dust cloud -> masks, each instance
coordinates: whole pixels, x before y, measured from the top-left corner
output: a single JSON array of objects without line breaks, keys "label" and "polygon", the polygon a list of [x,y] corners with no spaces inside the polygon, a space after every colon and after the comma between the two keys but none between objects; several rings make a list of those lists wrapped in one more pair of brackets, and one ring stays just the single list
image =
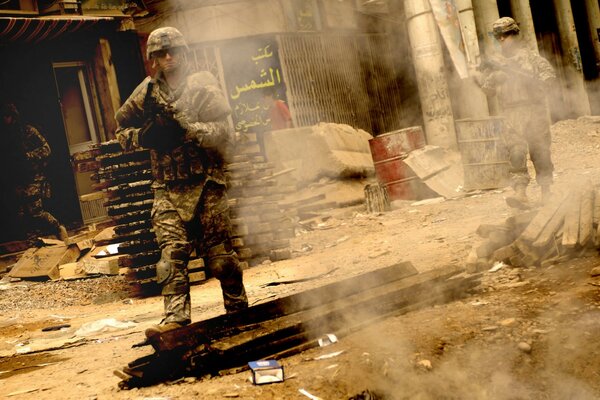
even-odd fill
[{"label": "dust cloud", "polygon": [[[586,360],[598,350],[593,338],[593,330],[597,328],[597,322],[592,322],[598,313],[585,313],[580,317],[565,324],[556,325],[550,332],[535,336],[530,327],[524,334],[520,328],[510,330],[508,334],[493,330],[486,340],[474,340],[476,335],[473,326],[460,326],[454,313],[444,315],[442,311],[433,316],[416,318],[422,326],[397,327],[402,324],[402,317],[383,322],[347,339],[356,360],[351,369],[344,372],[351,376],[354,390],[368,388],[380,394],[382,399],[492,399],[496,400],[549,398],[564,399],[595,399],[595,391],[585,382],[594,379],[593,367]],[[533,349],[527,354],[518,348],[517,342],[524,339],[521,334],[530,336]],[[538,317],[536,321],[554,321],[561,316],[552,310]],[[519,310],[504,306],[503,312],[519,316]],[[476,322],[480,330],[486,320]],[[430,348],[423,348],[424,343],[429,344]]]},{"label": "dust cloud", "polygon": [[[593,398],[593,390],[582,380],[578,378],[575,370],[586,370],[580,361],[585,352],[590,352],[590,332],[585,329],[595,314],[583,314],[568,327],[564,326],[549,333],[546,341],[533,344],[534,359],[525,362],[526,356],[517,346],[513,338],[499,337],[484,344],[468,341],[439,360],[435,360],[431,371],[419,364],[424,358],[421,349],[416,348],[409,333],[405,332],[401,335],[370,327],[360,334],[360,346],[367,354],[376,349],[377,354],[388,354],[385,358],[371,360],[367,363],[358,363],[347,373],[355,375],[355,386],[374,388],[385,393],[390,399],[434,399],[445,398],[468,399],[492,399],[539,398],[541,391],[552,398]],[[319,105],[315,122],[333,122],[336,117],[344,119],[348,117],[326,113],[329,104],[339,93],[325,90],[328,79],[337,82],[349,98],[358,98],[368,102],[371,94],[368,87],[357,85],[356,76],[345,72],[349,69],[363,73],[375,73],[367,66],[372,59],[369,53],[365,52],[352,59],[345,58],[344,66],[331,62],[320,66],[320,73],[312,83],[315,90],[309,100]],[[417,97],[415,85],[407,76],[414,74],[408,57],[401,58],[399,51],[390,65],[378,64],[378,72],[385,87],[394,90],[402,88],[398,106],[404,99]],[[376,303],[372,307],[348,308],[333,321],[331,326],[323,325],[323,332],[330,328],[350,334],[359,326],[363,327],[381,319]],[[568,99],[576,99],[579,92],[570,89],[575,83],[569,83],[560,92],[555,85],[550,92],[548,100],[554,121],[570,116],[565,112]],[[403,103],[402,124],[398,128],[416,125],[421,122],[420,109],[416,102]],[[442,317],[426,320],[428,332],[448,331],[445,320]],[[289,142],[284,149],[288,152],[300,154],[306,151],[304,142]],[[512,125],[521,126],[526,123],[527,110],[512,115]],[[551,146],[551,136],[542,136],[538,142],[529,143],[530,147]],[[562,160],[561,169],[577,167],[578,160]],[[175,18],[166,18],[161,24],[177,26],[179,21]],[[558,316],[550,311],[538,319],[554,320]],[[437,288],[433,287],[429,293],[422,295],[422,301],[435,295]],[[543,355],[537,356],[537,345],[546,347]],[[331,52],[331,60],[342,59],[342,55]],[[204,37],[191,38],[190,42],[204,42]],[[310,304],[319,304],[319,300],[311,299]],[[490,209],[490,213],[505,211]],[[537,117],[544,118],[548,116],[540,113]],[[529,172],[534,169],[528,161]],[[505,307],[505,312],[511,313],[511,309]],[[417,303],[421,298],[411,298]],[[398,113],[399,109],[387,109]],[[533,379],[532,374],[542,378]],[[343,47],[334,48],[343,52]],[[282,88],[283,93],[291,88]],[[572,180],[573,185],[580,184]],[[171,3],[176,10],[176,3]]]}]

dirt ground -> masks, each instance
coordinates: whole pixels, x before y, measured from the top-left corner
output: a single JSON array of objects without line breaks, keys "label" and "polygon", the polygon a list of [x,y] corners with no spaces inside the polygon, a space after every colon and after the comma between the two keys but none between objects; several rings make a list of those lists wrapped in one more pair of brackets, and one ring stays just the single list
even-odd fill
[{"label": "dirt ground", "polygon": [[[590,255],[546,268],[503,268],[495,272],[485,272],[475,294],[461,300],[392,317],[344,337],[329,347],[315,348],[281,360],[287,376],[284,383],[255,386],[248,381],[249,371],[217,377],[189,378],[172,383],[131,390],[120,390],[114,370],[152,351],[149,347],[131,348],[143,339],[144,329],[161,319],[162,303],[160,298],[130,299],[120,290],[124,284],[114,277],[65,282],[0,284],[0,398],[22,399],[308,399],[299,389],[325,400],[359,398],[412,399],[600,399],[600,278],[589,274],[600,262],[597,254]],[[452,265],[463,266],[471,248],[483,241],[474,233],[480,224],[502,223],[511,213],[503,199],[510,193],[508,189],[472,193],[461,199],[417,206],[408,201],[396,203],[393,211],[376,215],[366,213],[362,205],[323,212],[328,218],[314,230],[300,229],[292,241],[293,259],[256,266],[245,271],[245,282],[252,305],[404,261],[410,261],[420,272]],[[582,118],[553,124],[553,158],[556,167],[554,193],[564,193],[577,184],[600,185],[600,118]],[[196,322],[223,313],[218,284],[213,279],[192,289],[193,317]],[[108,317],[123,325],[108,331],[83,331],[91,322],[106,323]],[[264,287],[269,282],[310,277],[322,274],[321,278],[301,283]],[[58,331],[41,331],[45,327],[63,324],[70,326]],[[539,199],[539,187],[532,183],[530,197]],[[342,352],[329,358],[315,359],[336,352]]]}]

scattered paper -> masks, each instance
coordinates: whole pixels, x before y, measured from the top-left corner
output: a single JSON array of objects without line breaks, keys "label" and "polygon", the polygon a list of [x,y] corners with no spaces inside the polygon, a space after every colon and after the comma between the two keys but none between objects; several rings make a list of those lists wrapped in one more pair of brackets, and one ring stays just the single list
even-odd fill
[{"label": "scattered paper", "polygon": [[496,262],[489,270],[489,272],[496,272],[506,266],[507,265],[502,262]]},{"label": "scattered paper", "polygon": [[95,255],[97,256],[102,256],[113,255],[118,254],[118,248],[120,244],[121,243],[116,243],[118,244],[111,244],[107,246],[106,247],[104,250],[102,250]]},{"label": "scattered paper", "polygon": [[312,400],[322,400],[321,398],[313,395],[308,392],[304,389],[299,389],[299,392]]},{"label": "scattered paper", "polygon": [[341,351],[325,354],[314,358],[314,360],[319,360],[332,358],[336,357],[341,354],[344,353],[344,350],[341,350]]},{"label": "scattered paper", "polygon": [[92,334],[111,331],[120,330],[131,328],[136,326],[137,324],[131,321],[125,322],[120,322],[113,318],[108,318],[84,324],[75,332],[75,336],[83,337],[88,336]]},{"label": "scattered paper", "polygon": [[332,344],[337,342],[338,340],[335,334],[327,334],[323,337],[318,339],[318,343],[320,347],[324,347]]}]

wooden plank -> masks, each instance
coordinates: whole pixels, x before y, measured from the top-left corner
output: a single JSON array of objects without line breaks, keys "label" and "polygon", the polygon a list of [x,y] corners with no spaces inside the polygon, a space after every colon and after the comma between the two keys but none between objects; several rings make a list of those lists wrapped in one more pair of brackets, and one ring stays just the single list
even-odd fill
[{"label": "wooden plank", "polygon": [[246,171],[250,169],[251,169],[252,165],[250,162],[246,161],[245,162],[229,163],[226,168],[227,168],[228,173],[230,171]]},{"label": "wooden plank", "polygon": [[[442,303],[462,297],[479,282],[479,276],[459,277],[455,275],[463,270],[456,265],[416,275],[407,269],[404,277],[379,276],[374,286],[344,294],[325,301],[319,296],[315,299],[314,289],[307,299],[312,299],[313,303],[308,306],[297,298],[290,301],[291,309],[285,309],[285,304],[279,304],[284,298],[254,306],[239,312],[202,321],[152,338],[152,343],[157,353],[140,358],[130,363],[117,374],[123,381],[119,386],[131,388],[136,385],[156,383],[174,378],[181,374],[192,372],[196,375],[217,374],[221,371],[242,366],[251,360],[290,355],[316,344],[316,339],[326,332],[345,335],[370,325],[383,318],[408,312],[431,304]],[[339,293],[327,284],[325,295]],[[304,292],[291,296],[303,296]]]},{"label": "wooden plank", "polygon": [[[250,330],[211,343],[211,350],[206,355],[210,357],[212,352],[218,352],[220,361],[227,365],[233,366],[243,360],[260,359],[288,348],[293,345],[323,336],[323,332],[335,332],[349,328],[365,327],[377,320],[421,301],[427,301],[432,296],[430,292],[434,287],[448,299],[456,298],[458,293],[464,293],[467,285],[461,285],[461,280],[448,280],[448,271],[442,273],[438,270],[419,274],[377,289],[375,293],[360,293],[338,301],[295,314],[286,315],[271,321],[266,321]],[[466,283],[475,280],[466,278]],[[201,360],[202,356],[195,359]]]},{"label": "wooden plank", "polygon": [[205,264],[203,258],[197,258],[189,260],[187,267],[188,271],[190,271],[190,272],[205,268]]},{"label": "wooden plank", "polygon": [[190,284],[196,283],[197,282],[201,282],[206,280],[206,273],[203,271],[195,271],[197,272],[192,272],[188,274]]},{"label": "wooden plank", "polygon": [[567,196],[555,213],[542,230],[533,245],[536,248],[542,248],[553,242],[559,230],[563,226],[566,214],[570,207],[573,200],[571,196]]},{"label": "wooden plank", "polygon": [[101,110],[97,105],[96,112],[100,113],[100,121],[105,135],[109,137],[109,132],[114,132],[116,128],[116,123],[114,117],[115,112],[119,109],[121,102],[115,68],[113,62],[109,40],[104,38],[100,38],[94,54],[94,82],[96,90],[92,90],[92,93],[97,94],[100,99],[96,98],[94,103],[103,105]]},{"label": "wooden plank", "polygon": [[581,199],[581,192],[578,191],[574,193],[573,200],[569,202],[570,206],[567,211],[565,215],[565,219],[564,223],[563,232],[562,245],[567,248],[572,248],[576,246],[578,242],[579,232],[579,223]]},{"label": "wooden plank", "polygon": [[295,313],[312,308],[365,291],[417,274],[418,272],[410,262],[403,262],[398,264],[363,274],[299,293],[294,294],[251,307],[240,312],[216,317],[191,324],[183,328],[161,334],[152,344],[156,351],[170,350],[180,347],[195,347],[204,341],[206,333],[216,336],[223,336],[232,330],[237,330],[239,326],[251,325],[272,319],[283,315]]},{"label": "wooden plank", "polygon": [[59,279],[69,280],[74,279],[80,279],[88,277],[86,273],[82,269],[82,264],[75,262],[70,262],[72,263],[67,263],[59,266]]},{"label": "wooden plank", "polygon": [[592,238],[593,220],[593,209],[594,195],[593,190],[589,189],[583,192],[581,199],[580,211],[579,220],[579,237],[578,241],[579,245],[583,247],[587,245]]},{"label": "wooden plank", "polygon": [[262,180],[266,180],[272,178],[278,177],[292,172],[296,170],[296,168],[289,168],[282,170],[272,174],[268,177],[259,178]]},{"label": "wooden plank", "polygon": [[500,248],[493,252],[492,256],[492,260],[505,262],[509,260],[517,254],[516,245],[514,244],[509,244],[511,245],[504,246]]},{"label": "wooden plank", "polygon": [[290,249],[278,249],[274,250],[271,250],[270,255],[270,259],[273,261],[279,261],[289,259],[292,257],[292,253]]},{"label": "wooden plank", "polygon": [[564,196],[558,200],[554,200],[549,202],[548,204],[541,208],[520,236],[520,239],[531,243],[535,241],[545,226],[555,213],[564,199]]},{"label": "wooden plank", "polygon": [[81,260],[78,264],[81,264],[81,269],[87,274],[96,274],[113,275],[117,275],[119,271],[119,260],[120,256],[113,256],[109,257],[98,259],[92,257]]},{"label": "wooden plank", "polygon": [[521,266],[531,267],[530,266],[538,265],[540,261],[541,256],[531,244],[530,242],[524,241],[519,238],[514,243],[517,249],[522,256],[520,260]]},{"label": "wooden plank", "polygon": [[517,235],[521,234],[530,223],[537,214],[539,210],[529,210],[531,211],[522,212],[511,216],[506,219],[506,225],[511,228],[512,231]]}]

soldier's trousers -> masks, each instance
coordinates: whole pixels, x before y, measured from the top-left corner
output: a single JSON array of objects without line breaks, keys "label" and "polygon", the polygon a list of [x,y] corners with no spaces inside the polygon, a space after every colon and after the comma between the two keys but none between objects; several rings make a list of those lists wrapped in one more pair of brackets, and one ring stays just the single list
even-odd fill
[{"label": "soldier's trousers", "polygon": [[16,193],[20,201],[20,204],[17,212],[18,216],[22,221],[23,228],[28,239],[33,239],[38,236],[43,236],[49,234],[58,235],[60,224],[56,218],[51,214],[43,209],[43,198],[47,198],[46,192],[45,182],[35,182],[35,183],[17,187]]},{"label": "soldier's trousers", "polygon": [[186,323],[191,321],[190,288],[187,267],[189,256],[193,248],[204,256],[205,264],[210,273],[220,281],[225,309],[230,312],[247,307],[248,303],[242,277],[243,273],[236,254],[231,247],[231,227],[228,202],[224,186],[209,181],[204,188],[194,216],[191,221],[185,223],[168,197],[168,193],[161,189],[156,190],[152,213],[152,222],[161,251],[161,258],[157,265],[157,279],[162,288],[164,299],[165,317],[163,322],[175,322]]},{"label": "soldier's trousers", "polygon": [[508,128],[506,138],[509,151],[510,171],[513,186],[528,184],[530,179],[527,169],[527,155],[529,154],[536,173],[536,180],[539,185],[552,185],[554,168],[551,158],[551,141],[550,122],[547,109],[544,105],[524,105],[516,107],[504,108],[503,115]]}]

